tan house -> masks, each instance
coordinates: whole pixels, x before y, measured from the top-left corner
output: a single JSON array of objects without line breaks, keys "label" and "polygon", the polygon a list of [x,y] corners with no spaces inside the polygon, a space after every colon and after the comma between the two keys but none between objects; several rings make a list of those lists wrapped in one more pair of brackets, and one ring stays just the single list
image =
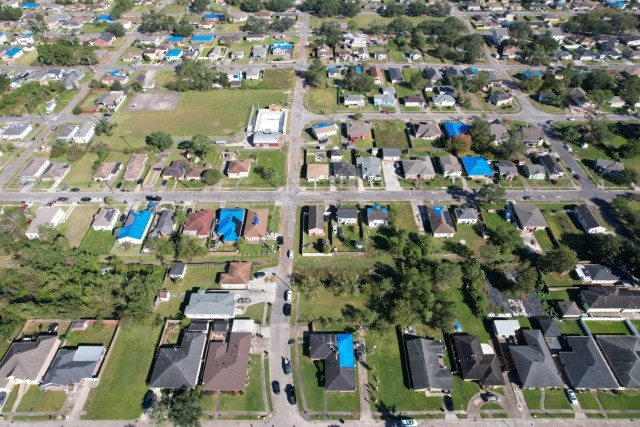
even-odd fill
[{"label": "tan house", "polygon": [[267,233],[267,226],[269,214],[269,209],[248,209],[246,215],[246,219],[242,236],[247,242],[258,242],[265,238]]},{"label": "tan house", "polygon": [[243,160],[235,159],[237,160],[232,160],[228,162],[226,172],[228,177],[233,179],[244,178],[248,177],[250,172],[251,164],[250,160]]},{"label": "tan house", "polygon": [[226,272],[221,274],[220,277],[219,283],[222,289],[235,290],[242,290],[247,289],[250,279],[252,266],[252,262],[227,262]]},{"label": "tan house", "polygon": [[193,212],[189,214],[183,229],[183,234],[194,237],[204,239],[208,238],[211,234],[213,222],[215,218],[216,212],[214,209],[205,209],[197,212]]},{"label": "tan house", "polygon": [[93,180],[97,182],[105,182],[109,181],[114,178],[117,173],[119,172],[122,167],[122,164],[117,162],[105,162],[99,166],[94,175]]},{"label": "tan house", "polygon": [[316,182],[328,179],[329,175],[329,164],[306,164],[306,176],[308,182]]},{"label": "tan house", "polygon": [[324,210],[322,206],[317,205],[308,207],[307,226],[307,232],[309,236],[325,236],[324,219]]}]

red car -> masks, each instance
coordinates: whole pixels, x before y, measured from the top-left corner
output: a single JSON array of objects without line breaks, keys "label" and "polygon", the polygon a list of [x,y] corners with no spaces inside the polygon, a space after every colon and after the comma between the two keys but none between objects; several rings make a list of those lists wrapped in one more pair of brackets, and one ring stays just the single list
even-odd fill
[{"label": "red car", "polygon": [[574,177],[576,180],[581,181],[582,179],[582,178],[579,174],[575,174]]}]

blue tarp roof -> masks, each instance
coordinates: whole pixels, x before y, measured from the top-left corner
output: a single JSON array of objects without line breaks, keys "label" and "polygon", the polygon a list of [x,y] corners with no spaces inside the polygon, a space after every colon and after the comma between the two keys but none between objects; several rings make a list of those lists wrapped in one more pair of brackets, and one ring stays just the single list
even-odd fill
[{"label": "blue tarp roof", "polygon": [[185,40],[185,38],[180,36],[171,36],[167,38],[166,41],[170,43],[175,42],[181,42]]},{"label": "blue tarp roof", "polygon": [[167,56],[179,56],[182,52],[182,50],[180,49],[172,49],[168,51]]},{"label": "blue tarp roof", "polygon": [[627,5],[627,3],[623,1],[609,1],[607,4],[613,7],[620,8],[625,8]]},{"label": "blue tarp roof", "polygon": [[541,71],[539,70],[527,70],[523,72],[522,75],[524,78],[529,79],[535,77],[541,77]]},{"label": "blue tarp roof", "polygon": [[12,57],[19,53],[23,49],[16,47],[12,47],[12,48],[8,50],[5,54],[6,56],[11,57]]},{"label": "blue tarp roof", "polygon": [[34,2],[26,2],[21,4],[21,7],[25,9],[34,9],[38,8],[39,4]]},{"label": "blue tarp roof", "polygon": [[97,20],[98,21],[112,21],[112,18],[108,15],[100,15],[96,18]]},{"label": "blue tarp roof", "polygon": [[376,204],[372,207],[368,207],[367,210],[367,214],[369,214],[373,213],[374,209],[376,210],[380,210],[384,213],[388,213],[388,212],[387,208],[380,207],[382,206],[378,204]]},{"label": "blue tarp roof", "polygon": [[436,215],[437,216],[441,216],[443,213],[445,209],[444,206],[433,206],[433,210]]},{"label": "blue tarp roof", "polygon": [[320,123],[312,127],[315,129],[320,129],[322,128],[334,126],[334,124],[333,123],[323,122],[324,123]]},{"label": "blue tarp roof", "polygon": [[461,160],[466,171],[468,176],[492,176],[493,172],[487,160],[481,157],[462,157]]},{"label": "blue tarp roof", "polygon": [[327,70],[329,72],[333,71],[337,71],[340,69],[336,67],[328,67]]},{"label": "blue tarp roof", "polygon": [[131,212],[130,214],[134,219],[132,223],[128,225],[121,228],[118,233],[118,239],[121,239],[125,237],[128,237],[136,239],[142,239],[147,226],[151,219],[152,214],[149,210],[145,210],[138,212]]},{"label": "blue tarp roof", "polygon": [[353,338],[352,334],[337,334],[337,344],[339,359],[339,366],[345,368],[355,369],[355,360],[354,351]]},{"label": "blue tarp roof", "polygon": [[237,242],[241,230],[243,222],[245,209],[239,208],[234,208],[232,209],[220,209],[220,216],[217,229],[217,233],[223,235],[222,242]]},{"label": "blue tarp roof", "polygon": [[222,14],[210,13],[208,13],[203,15],[204,19],[224,19],[224,15]]},{"label": "blue tarp roof", "polygon": [[448,138],[452,138],[460,134],[466,133],[470,130],[469,126],[463,123],[459,122],[452,122],[448,121],[444,123],[444,128]]},{"label": "blue tarp roof", "polygon": [[354,69],[356,73],[361,74],[362,74],[362,67],[360,66],[355,66]]},{"label": "blue tarp roof", "polygon": [[122,74],[122,71],[118,69],[119,70],[115,70],[105,73],[114,77]]},{"label": "blue tarp roof", "polygon": [[213,40],[214,36],[212,35],[194,35],[191,39],[192,42],[206,41],[210,41]]}]

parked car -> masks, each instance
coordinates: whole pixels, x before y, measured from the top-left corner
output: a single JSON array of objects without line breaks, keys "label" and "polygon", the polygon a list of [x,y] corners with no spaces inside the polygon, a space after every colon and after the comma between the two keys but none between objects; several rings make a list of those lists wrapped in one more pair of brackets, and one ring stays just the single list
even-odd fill
[{"label": "parked car", "polygon": [[291,361],[287,358],[283,358],[282,365],[283,363],[283,371],[285,375],[292,375],[292,370]]},{"label": "parked car", "polygon": [[273,393],[277,395],[280,394],[281,391],[279,382],[277,381],[273,381],[272,383],[272,387]]},{"label": "parked car", "polygon": [[355,355],[358,361],[364,361],[364,355],[363,351],[359,348],[358,347],[355,351]]},{"label": "parked car", "polygon": [[569,167],[567,168],[570,173],[573,174],[575,173],[575,170],[571,167]]},{"label": "parked car", "polygon": [[286,302],[283,306],[283,314],[288,317],[289,316],[291,315],[291,304],[287,303]]},{"label": "parked car", "polygon": [[574,177],[576,180],[581,181],[582,179],[581,175],[577,174],[575,174]]},{"label": "parked car", "polygon": [[75,187],[73,188],[71,188],[70,191],[73,192],[79,192],[80,190],[79,188]]},{"label": "parked car", "polygon": [[291,302],[292,300],[292,292],[291,290],[287,290],[284,295],[284,298],[286,302]]},{"label": "parked car", "polygon": [[499,397],[496,395],[492,393],[487,392],[482,395],[482,399],[486,402],[499,402]]},{"label": "parked car", "polygon": [[150,410],[155,402],[156,398],[155,394],[152,390],[148,390],[145,395],[143,399],[143,412],[146,412]]},{"label": "parked car", "polygon": [[84,202],[91,202],[91,198],[89,197],[83,197],[79,199],[81,200],[79,201]]},{"label": "parked car", "polygon": [[67,203],[71,200],[67,197],[59,197],[57,201],[61,203]]},{"label": "parked car", "polygon": [[288,250],[287,255],[289,259],[292,259],[294,255],[293,250],[289,249],[291,250]]},{"label": "parked car", "polygon": [[443,402],[445,409],[445,411],[452,412],[454,411],[454,405],[452,397],[449,395],[444,395],[443,398]]},{"label": "parked car", "polygon": [[402,426],[408,426],[413,427],[418,425],[416,420],[414,419],[402,419],[399,421],[399,425]]},{"label": "parked car", "polygon": [[157,195],[147,195],[146,198],[146,200],[151,201],[161,201],[162,199],[163,198]]},{"label": "parked car", "polygon": [[571,404],[574,405],[578,404],[578,401],[576,395],[574,391],[570,389],[565,389],[565,392],[568,399]]},{"label": "parked car", "polygon": [[121,188],[123,184],[124,183],[120,182],[116,185],[116,189],[121,189]]},{"label": "parked car", "polygon": [[257,272],[254,274],[254,278],[258,279],[263,278],[266,276],[266,273],[262,272]]},{"label": "parked car", "polygon": [[295,405],[296,403],[295,387],[293,385],[289,384],[288,386],[287,384],[286,390],[288,401],[291,405]]},{"label": "parked car", "polygon": [[57,323],[51,323],[47,328],[47,333],[50,334],[54,334],[58,332],[59,328],[59,324]]},{"label": "parked car", "polygon": [[6,400],[7,394],[6,392],[0,392],[0,409],[3,406]]}]

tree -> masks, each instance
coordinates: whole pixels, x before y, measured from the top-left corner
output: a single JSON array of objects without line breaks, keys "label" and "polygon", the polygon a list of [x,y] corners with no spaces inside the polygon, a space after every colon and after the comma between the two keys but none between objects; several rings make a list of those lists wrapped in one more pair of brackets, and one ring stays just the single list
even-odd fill
[{"label": "tree", "polygon": [[538,273],[536,269],[530,265],[526,265],[518,271],[516,278],[516,288],[523,292],[530,292],[534,290],[538,281]]},{"label": "tree", "polygon": [[173,216],[173,220],[177,228],[181,227],[186,223],[187,219],[187,215],[185,210],[180,208],[177,208]]},{"label": "tree", "polygon": [[126,31],[122,23],[118,22],[114,22],[110,24],[105,28],[105,31],[112,34],[117,37],[124,37],[126,33]]},{"label": "tree", "polygon": [[30,31],[35,34],[41,34],[47,31],[48,27],[44,20],[44,16],[40,14],[36,14],[34,19],[29,19],[27,22],[27,26]]},{"label": "tree", "polygon": [[120,91],[124,88],[123,87],[120,81],[116,80],[111,84],[110,89],[112,91]]},{"label": "tree", "polygon": [[269,166],[256,166],[255,171],[264,181],[271,182],[274,176],[275,172],[273,168]]},{"label": "tree", "polygon": [[173,32],[176,36],[187,37],[191,37],[195,33],[195,29],[185,14],[173,28]]},{"label": "tree", "polygon": [[521,78],[518,84],[519,88],[523,91],[529,93],[538,92],[542,86],[543,82],[541,78],[536,76],[532,76],[528,78]]},{"label": "tree", "polygon": [[531,39],[533,35],[533,31],[530,26],[526,21],[517,21],[509,27],[510,38],[518,42],[518,44],[525,44]]},{"label": "tree", "polygon": [[612,175],[609,179],[615,183],[623,185],[630,185],[639,183],[639,175],[637,171],[633,169],[627,168],[626,169],[616,174]]},{"label": "tree", "polygon": [[419,1],[415,1],[410,4],[409,5],[406,10],[407,15],[416,17],[419,16],[425,15],[429,13],[429,7],[426,3]]},{"label": "tree", "polygon": [[286,17],[274,20],[269,26],[269,31],[276,33],[283,33],[289,31],[295,25],[295,21],[291,18]]},{"label": "tree", "polygon": [[387,27],[387,31],[392,34],[398,35],[402,35],[410,33],[414,27],[412,23],[407,19],[403,17],[397,17],[390,22]]},{"label": "tree", "polygon": [[163,151],[168,149],[173,146],[173,138],[167,132],[157,131],[150,134],[145,137],[145,143],[150,147],[154,148],[159,151]]},{"label": "tree", "polygon": [[319,36],[323,38],[325,43],[329,46],[333,47],[341,41],[342,37],[342,31],[339,23],[335,21],[327,21],[322,23],[318,31]]},{"label": "tree", "polygon": [[486,184],[476,193],[476,198],[480,203],[485,204],[504,204],[506,201],[506,192],[505,188],[499,185],[495,184]]},{"label": "tree", "polygon": [[594,89],[611,90],[615,89],[616,86],[615,81],[612,77],[603,70],[598,70],[596,69],[587,74],[582,83],[582,88],[588,92],[594,90]]},{"label": "tree", "polygon": [[612,91],[607,89],[608,90],[602,89],[594,89],[588,92],[588,96],[596,105],[601,106],[607,101],[611,100],[614,95]]},{"label": "tree", "polygon": [[571,19],[564,24],[565,30],[570,32],[583,33],[595,35],[617,35],[626,33],[636,28],[637,24],[637,17],[624,11],[611,8],[595,8],[585,14],[573,15]]},{"label": "tree", "polygon": [[471,136],[466,134],[459,134],[452,138],[447,140],[445,144],[445,148],[452,153],[458,156],[463,155],[467,153],[471,150],[471,146],[472,140]]},{"label": "tree", "polygon": [[72,114],[77,115],[78,115],[82,114],[83,110],[82,109],[79,105],[75,105],[72,111]]},{"label": "tree", "polygon": [[384,16],[389,17],[395,17],[402,16],[406,13],[406,8],[404,4],[397,2],[399,3],[394,3],[388,4],[385,10],[384,11]]},{"label": "tree", "polygon": [[483,37],[479,34],[471,34],[461,37],[458,41],[456,47],[461,51],[462,55],[462,60],[466,63],[472,64],[476,62],[483,57],[484,41]]},{"label": "tree", "polygon": [[11,7],[7,5],[0,5],[0,21],[19,21],[22,16],[22,9],[18,8]]},{"label": "tree", "polygon": [[563,138],[566,142],[571,143],[576,143],[580,140],[582,136],[578,130],[575,126],[567,126],[562,129],[562,132]]},{"label": "tree", "polygon": [[182,63],[177,67],[175,75],[175,81],[169,86],[176,91],[183,92],[192,90],[199,91],[206,91],[211,90],[215,74],[215,70],[208,65],[203,61],[187,59],[183,59]]},{"label": "tree", "polygon": [[558,249],[547,251],[540,259],[539,265],[540,269],[546,272],[557,272],[555,273],[565,274],[574,268],[577,262],[577,256],[575,252],[565,245],[560,245]]},{"label": "tree", "polygon": [[357,73],[353,68],[347,74],[344,80],[344,84],[347,89],[351,91],[360,92],[368,92],[372,90],[375,86],[375,81],[373,77],[367,74],[362,73],[362,74]]},{"label": "tree", "polygon": [[433,4],[428,7],[428,15],[436,17],[444,17],[450,15],[451,10],[451,6],[449,2],[442,0],[436,0]]},{"label": "tree", "polygon": [[131,84],[131,89],[135,92],[142,92],[144,88],[143,87],[141,83],[137,81],[136,81]]},{"label": "tree", "polygon": [[282,12],[286,11],[294,6],[293,0],[269,0],[265,3],[266,9],[267,9],[273,12]]},{"label": "tree", "polygon": [[12,80],[5,75],[4,74],[0,74],[0,93],[6,92],[10,87]]},{"label": "tree", "polygon": [[254,33],[264,33],[268,32],[270,25],[269,20],[252,16],[250,16],[242,27],[243,31]]},{"label": "tree", "polygon": [[507,140],[502,143],[498,149],[499,153],[502,158],[507,159],[513,160],[520,159],[524,157],[526,153],[526,147],[524,143],[518,136],[516,133],[512,133]]},{"label": "tree", "polygon": [[205,171],[202,177],[202,182],[206,185],[216,185],[222,178],[222,173],[217,169],[213,168],[206,171]]},{"label": "tree", "polygon": [[151,12],[142,14],[141,23],[138,28],[138,32],[149,34],[156,32],[171,32],[176,25],[176,21],[173,16],[169,16],[163,13],[152,10]]},{"label": "tree", "polygon": [[108,120],[109,119],[103,118],[96,124],[95,129],[95,134],[98,136],[104,135],[103,134],[110,137],[113,133],[113,129],[118,126],[117,125],[116,123],[113,123]]},{"label": "tree", "polygon": [[194,151],[196,155],[203,159],[207,156],[207,155],[213,148],[213,141],[209,137],[199,134],[192,137],[189,145]]},{"label": "tree", "polygon": [[119,19],[124,12],[131,10],[134,6],[133,0],[115,0],[114,5],[109,14],[112,19]]},{"label": "tree", "polygon": [[259,12],[263,7],[263,3],[259,0],[243,0],[240,5],[240,9],[243,11],[248,12]]},{"label": "tree", "polygon": [[71,38],[64,38],[54,43],[45,43],[38,45],[38,60],[41,64],[48,65],[68,66],[83,65],[92,65],[97,63],[97,59],[93,51],[93,47],[89,46],[83,46],[76,37]]},{"label": "tree", "polygon": [[147,240],[145,247],[151,251],[155,253],[156,257],[164,264],[165,264],[174,257],[175,253],[175,246],[172,240],[170,239],[159,237],[155,237]]},{"label": "tree", "polygon": [[623,80],[618,83],[617,92],[620,97],[626,102],[631,105],[635,105],[640,99],[640,76],[631,76]]},{"label": "tree", "polygon": [[426,83],[426,81],[421,72],[419,72],[411,75],[408,82],[409,86],[413,89],[422,91],[425,87]]},{"label": "tree", "polygon": [[473,143],[472,144],[474,151],[480,153],[486,153],[490,151],[491,145],[494,139],[490,131],[490,126],[489,122],[485,119],[480,117],[476,117],[470,126],[469,134],[472,138]]},{"label": "tree", "polygon": [[210,5],[210,1],[206,0],[194,0],[192,4],[191,5],[191,11],[194,13],[202,13],[210,9],[211,3]]},{"label": "tree", "polygon": [[327,77],[327,69],[326,67],[319,58],[315,58],[314,60],[308,67],[305,77],[307,84],[317,87],[321,87],[325,86],[326,81]]},{"label": "tree", "polygon": [[351,19],[353,20],[349,20],[347,24],[347,29],[350,31],[354,32],[359,30],[359,26],[357,22],[358,21]]},{"label": "tree", "polygon": [[206,241],[204,242],[196,237],[188,236],[183,234],[179,234],[176,238],[176,255],[179,259],[183,259],[190,260],[195,257],[207,255],[208,249],[205,245]]},{"label": "tree", "polygon": [[593,145],[599,145],[603,144],[611,139],[611,133],[608,125],[605,121],[597,119],[593,117],[589,117],[588,121],[588,125],[590,130],[590,135],[589,137]]}]

